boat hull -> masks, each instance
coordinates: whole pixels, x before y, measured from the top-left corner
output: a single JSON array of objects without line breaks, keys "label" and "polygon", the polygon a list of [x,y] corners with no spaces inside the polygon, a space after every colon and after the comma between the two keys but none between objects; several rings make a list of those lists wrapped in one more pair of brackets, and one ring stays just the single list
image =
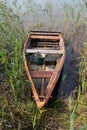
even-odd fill
[{"label": "boat hull", "polygon": [[[64,42],[63,40],[60,32],[45,32],[37,31],[34,31],[30,32],[24,44],[23,52],[23,56],[24,62],[25,67],[29,82],[31,82],[32,89],[33,95],[34,98],[38,107],[41,108],[46,104],[51,96],[51,95],[58,80],[64,64],[65,56],[65,49]],[[55,65],[54,66],[53,62],[51,57],[50,60],[49,60],[49,56],[54,58],[52,59],[56,61]],[[32,62],[33,57],[35,58],[33,59],[37,58],[38,62],[35,60]],[[40,56],[41,55],[44,54],[44,57],[41,57]],[[27,53],[29,57],[29,59],[27,59],[27,58]],[[39,58],[35,57],[37,55],[39,55],[39,56]],[[40,59],[44,61],[39,61],[41,60]],[[39,84],[39,82],[40,82],[42,83]],[[48,63],[48,61],[49,62],[49,66]],[[47,83],[47,84],[45,83],[46,81]],[[31,67],[34,66],[33,68]],[[42,68],[39,67],[41,66]],[[39,54],[37,53],[39,52]],[[52,66],[51,64],[52,62]],[[35,66],[36,64],[36,68]],[[35,69],[37,70],[34,70]],[[38,83],[38,86],[37,84]]]}]

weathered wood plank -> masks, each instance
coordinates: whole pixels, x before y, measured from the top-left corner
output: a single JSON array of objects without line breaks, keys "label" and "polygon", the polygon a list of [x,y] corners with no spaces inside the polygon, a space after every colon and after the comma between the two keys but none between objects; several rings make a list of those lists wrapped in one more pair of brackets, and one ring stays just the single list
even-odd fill
[{"label": "weathered wood plank", "polygon": [[32,46],[40,46],[47,47],[51,46],[54,47],[58,47],[58,45],[48,45],[42,44],[44,45],[38,44],[32,44]]},{"label": "weathered wood plank", "polygon": [[63,51],[61,50],[51,50],[39,49],[26,49],[26,53],[36,53],[40,52],[38,53],[51,54],[63,54]]},{"label": "weathered wood plank", "polygon": [[59,43],[57,42],[46,42],[42,41],[42,42],[37,41],[39,42],[36,41],[31,43],[34,44],[40,44],[53,45],[59,45]]},{"label": "weathered wood plank", "polygon": [[53,72],[51,71],[30,71],[31,77],[34,78],[50,78],[51,77]]},{"label": "weathered wood plank", "polygon": [[60,39],[60,35],[58,36],[52,36],[48,35],[50,36],[44,35],[31,35],[30,38],[33,39],[47,39],[56,40]]},{"label": "weathered wood plank", "polygon": [[61,49],[57,46],[33,46],[36,47],[41,48],[45,48],[49,50],[50,47],[50,50],[58,50],[56,49],[60,50]]}]

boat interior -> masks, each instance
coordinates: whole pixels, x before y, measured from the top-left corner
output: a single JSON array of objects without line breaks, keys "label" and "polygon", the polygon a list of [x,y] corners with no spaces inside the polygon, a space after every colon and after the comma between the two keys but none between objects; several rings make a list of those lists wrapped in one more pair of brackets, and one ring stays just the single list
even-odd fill
[{"label": "boat interior", "polygon": [[49,83],[50,77],[51,79],[52,74],[56,67],[56,65],[60,63],[60,59],[63,53],[61,49],[60,43],[61,41],[60,36],[59,38],[57,37],[61,35],[57,33],[50,34],[52,33],[44,34],[46,33],[36,33],[32,34],[34,33],[32,32],[29,39],[28,38],[28,43],[26,49],[26,57],[27,63],[29,70],[30,73],[36,90],[39,96],[40,100],[43,100],[47,92],[47,87]]}]

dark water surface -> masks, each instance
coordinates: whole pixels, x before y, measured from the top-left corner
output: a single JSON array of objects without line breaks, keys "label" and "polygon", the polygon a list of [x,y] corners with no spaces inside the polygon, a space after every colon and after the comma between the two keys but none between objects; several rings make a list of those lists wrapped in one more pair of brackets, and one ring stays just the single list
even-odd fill
[{"label": "dark water surface", "polygon": [[71,91],[75,89],[77,86],[78,88],[78,74],[79,68],[77,67],[79,63],[77,62],[79,62],[78,59],[78,53],[73,51],[73,48],[71,46],[67,46],[69,47],[66,47],[66,56],[63,70],[62,75],[62,77],[59,90],[59,95],[63,96],[62,95],[62,94],[66,97],[70,95]]}]

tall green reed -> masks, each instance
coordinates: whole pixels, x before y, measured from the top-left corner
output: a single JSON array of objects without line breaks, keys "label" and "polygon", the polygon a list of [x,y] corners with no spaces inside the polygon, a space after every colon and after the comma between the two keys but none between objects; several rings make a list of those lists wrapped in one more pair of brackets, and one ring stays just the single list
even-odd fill
[{"label": "tall green reed", "polygon": [[83,97],[81,98],[84,99],[84,96],[87,91],[87,43],[86,41],[83,45],[83,48],[81,54],[81,59],[79,71],[79,79],[80,83],[79,92],[79,98]]},{"label": "tall green reed", "polygon": [[26,34],[24,30],[23,23],[23,21],[21,21],[20,17],[14,14],[13,10],[7,6],[2,2],[0,0],[0,35],[1,33],[0,38],[0,61],[2,66],[5,71],[4,73],[7,75],[7,78],[9,82],[13,93],[16,100],[16,90],[21,87],[25,85],[24,84],[28,83],[29,86],[29,83],[25,79],[23,83],[23,79],[24,71],[23,65],[22,48],[22,43],[26,36]]},{"label": "tall green reed", "polygon": [[[79,70],[79,83],[80,81],[79,90],[79,100],[80,98],[83,102],[85,98],[85,93],[87,93],[87,57],[86,59],[87,55],[87,41],[85,41],[82,46],[82,49],[80,53],[81,57],[80,65]],[[86,23],[85,19],[82,18],[83,23],[87,25],[87,21]],[[85,2],[85,1],[84,0],[84,2]]]},{"label": "tall green reed", "polygon": [[[76,126],[75,122],[76,118],[76,114],[74,113],[77,113],[79,105],[78,103],[76,104],[75,105],[71,114],[70,115],[70,130],[75,130],[75,124]],[[82,127],[78,130],[86,130],[87,128],[87,124],[85,122],[85,125],[81,126]]]},{"label": "tall green reed", "polygon": [[70,115],[70,130],[74,130],[74,126],[75,122],[74,124],[75,117],[75,113],[77,105],[78,104],[76,104],[71,114]]},{"label": "tall green reed", "polygon": [[[72,46],[76,46],[75,45],[80,43],[82,37],[81,36],[83,33],[85,36],[85,31],[84,26],[85,26],[82,22],[82,18],[86,17],[85,16],[86,8],[84,2],[85,1],[80,0],[78,4],[78,1],[72,0],[72,1],[68,3],[66,1],[63,5],[63,9],[64,23],[64,34],[66,34],[66,38],[65,36],[66,41],[71,42],[71,43],[74,42],[74,45]],[[77,36],[78,34],[78,38]]]}]

